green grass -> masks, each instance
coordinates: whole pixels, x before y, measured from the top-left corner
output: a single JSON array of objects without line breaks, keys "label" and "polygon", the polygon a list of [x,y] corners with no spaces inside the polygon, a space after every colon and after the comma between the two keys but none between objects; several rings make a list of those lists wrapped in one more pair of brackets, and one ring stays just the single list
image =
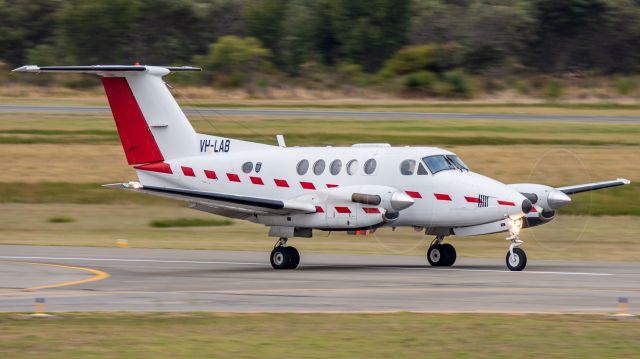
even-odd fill
[{"label": "green grass", "polygon": [[[167,206],[172,207],[181,206],[185,203],[142,194],[104,188],[100,184],[91,183],[41,182],[39,183],[0,183],[0,203],[29,203],[33,204],[44,203],[93,204],[141,204],[149,206]],[[632,199],[640,197],[640,183],[635,182],[630,185],[616,188],[597,191],[572,196],[573,201],[571,205],[562,209],[562,213],[574,215],[614,216],[619,215],[640,216],[640,202]],[[170,226],[188,226],[188,221],[183,224],[177,223]]]},{"label": "green grass", "polygon": [[192,218],[178,218],[174,219],[170,219],[154,220],[148,224],[152,227],[162,228],[181,227],[208,227],[227,226],[233,224],[232,220],[220,219],[214,219]]},{"label": "green grass", "polygon": [[58,216],[53,216],[47,219],[48,222],[51,223],[68,223],[75,222],[75,218],[67,216],[66,216],[56,215]]},{"label": "green grass", "polygon": [[17,319],[11,314],[0,314],[1,338],[0,351],[5,359],[31,357],[64,358],[76,357],[139,358],[278,358],[444,358],[459,357],[482,358],[569,358],[636,357],[640,349],[640,326],[633,320],[612,320],[602,316],[588,315],[530,315],[393,313],[385,314],[232,314],[188,313],[111,314],[93,313],[74,313],[50,319]]}]

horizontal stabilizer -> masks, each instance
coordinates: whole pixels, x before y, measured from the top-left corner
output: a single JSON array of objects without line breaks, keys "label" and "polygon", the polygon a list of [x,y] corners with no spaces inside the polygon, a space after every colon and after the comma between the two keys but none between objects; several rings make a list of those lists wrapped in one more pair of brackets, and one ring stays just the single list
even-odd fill
[{"label": "horizontal stabilizer", "polygon": [[131,65],[101,65],[79,66],[48,66],[26,65],[15,69],[12,72],[23,72],[30,73],[51,72],[76,73],[96,73],[96,74],[112,72],[141,72],[148,71],[153,68],[158,68],[165,69],[170,72],[201,71],[201,69],[196,67],[184,66],[179,67],[163,66]]}]

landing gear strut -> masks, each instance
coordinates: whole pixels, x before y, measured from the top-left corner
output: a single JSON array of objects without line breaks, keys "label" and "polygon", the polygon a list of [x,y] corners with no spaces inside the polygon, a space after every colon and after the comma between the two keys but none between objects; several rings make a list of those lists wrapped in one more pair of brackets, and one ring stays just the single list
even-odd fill
[{"label": "landing gear strut", "polygon": [[444,236],[437,236],[431,244],[428,249],[427,254],[427,259],[431,266],[451,266],[455,263],[456,259],[456,250],[451,244],[447,243],[443,243]]},{"label": "landing gear strut", "polygon": [[300,256],[298,251],[294,247],[286,246],[288,238],[281,237],[276,243],[272,251],[270,256],[270,260],[271,264],[274,269],[296,269],[300,261]]},{"label": "landing gear strut", "polygon": [[506,255],[506,264],[509,270],[514,271],[521,271],[525,268],[527,263],[527,259],[526,254],[524,250],[518,247],[523,244],[523,241],[519,239],[519,232],[522,226],[522,218],[512,222],[509,231],[511,235],[505,239],[511,241],[509,248],[509,250]]}]

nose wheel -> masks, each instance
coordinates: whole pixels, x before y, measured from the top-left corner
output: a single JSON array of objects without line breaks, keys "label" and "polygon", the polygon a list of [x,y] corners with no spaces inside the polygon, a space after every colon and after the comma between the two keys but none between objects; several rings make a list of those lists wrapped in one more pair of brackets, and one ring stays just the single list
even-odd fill
[{"label": "nose wheel", "polygon": [[427,259],[430,265],[435,267],[438,266],[451,266],[455,263],[457,256],[455,248],[451,244],[447,243],[442,243],[444,237],[437,237],[434,241],[429,247],[427,253]]},{"label": "nose wheel", "polygon": [[298,266],[300,261],[300,257],[299,253],[296,248],[290,246],[286,246],[287,238],[280,238],[271,253],[270,258],[270,263],[274,269],[294,269]]}]

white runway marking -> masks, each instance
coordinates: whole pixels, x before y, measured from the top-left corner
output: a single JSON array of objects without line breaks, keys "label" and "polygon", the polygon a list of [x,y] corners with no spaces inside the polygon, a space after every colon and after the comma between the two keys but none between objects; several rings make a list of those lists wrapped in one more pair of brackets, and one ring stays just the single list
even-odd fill
[{"label": "white runway marking", "polygon": [[[117,258],[93,258],[71,257],[52,257],[30,256],[0,256],[0,259],[25,260],[67,260],[90,261],[132,262],[169,263],[202,264],[248,265],[261,266],[266,266],[266,263],[256,262],[238,262],[216,261],[173,260],[153,259],[139,259]],[[571,272],[549,271],[525,271],[521,273],[530,274],[574,275],[583,276],[611,276],[612,274],[608,273],[586,272]],[[452,268],[432,268],[429,270],[444,271],[488,272],[497,273],[514,273],[506,270],[484,269]],[[371,266],[367,268],[388,269],[424,270],[427,267],[404,267],[382,266]],[[353,265],[348,266],[342,265],[335,265],[336,269],[358,267]],[[303,265],[302,268],[307,267],[323,267],[331,265]]]}]

